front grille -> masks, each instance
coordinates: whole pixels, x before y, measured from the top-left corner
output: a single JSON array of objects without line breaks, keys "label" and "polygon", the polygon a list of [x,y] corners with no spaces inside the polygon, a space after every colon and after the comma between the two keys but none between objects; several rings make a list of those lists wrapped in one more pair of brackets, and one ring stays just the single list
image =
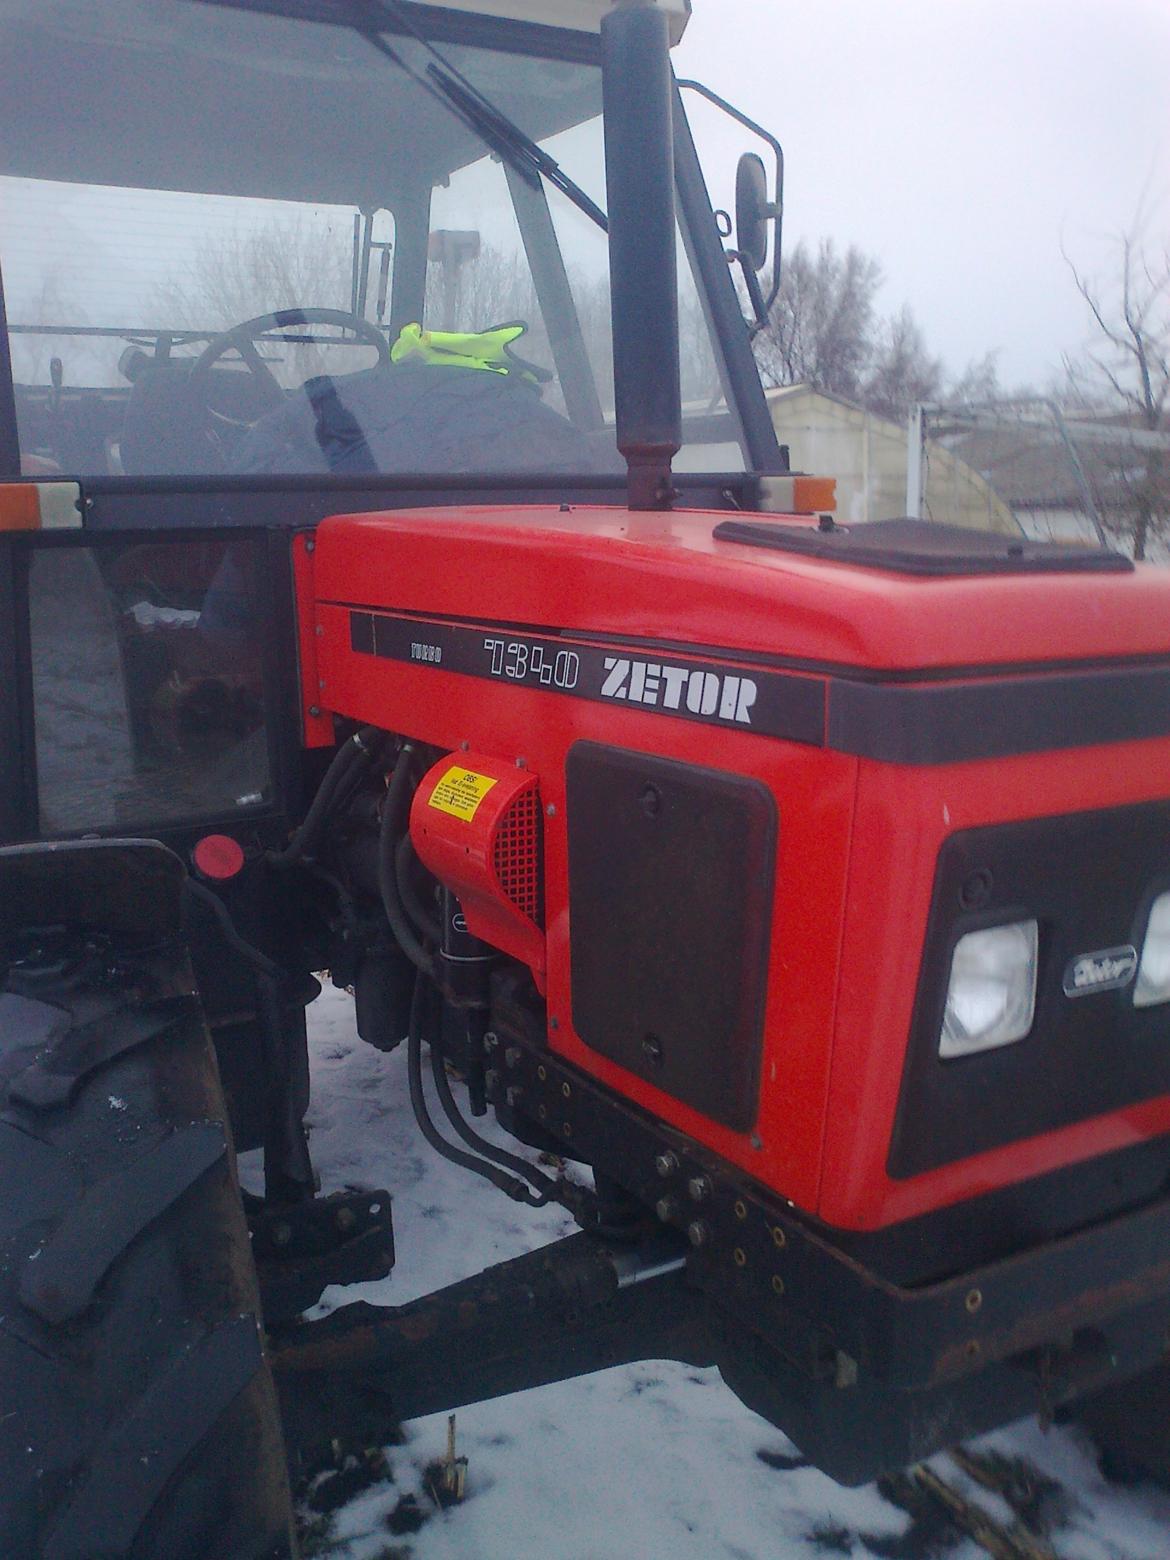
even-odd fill
[{"label": "front grille", "polygon": [[533,786],[516,797],[501,820],[494,844],[493,860],[494,870],[502,893],[518,910],[539,926],[543,926],[543,888],[541,806],[539,790]]},{"label": "front grille", "polygon": [[[1170,1005],[1134,1008],[1132,979],[1069,995],[1067,973],[1079,958],[1130,947],[1140,950],[1151,899],[1170,885],[1170,803],[1158,802],[988,826],[954,833],[940,850],[925,949],[889,1161],[890,1175],[901,1178],[1170,1093]],[[1032,917],[1039,923],[1039,966],[1033,1029],[1022,1040],[987,1052],[943,1062],[937,1052],[953,948],[964,932]]]}]

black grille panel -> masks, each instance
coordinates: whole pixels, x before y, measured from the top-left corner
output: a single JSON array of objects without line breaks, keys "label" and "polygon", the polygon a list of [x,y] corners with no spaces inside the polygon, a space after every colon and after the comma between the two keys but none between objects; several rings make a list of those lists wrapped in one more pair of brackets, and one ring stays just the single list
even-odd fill
[{"label": "black grille panel", "polygon": [[585,741],[570,748],[567,766],[573,1028],[586,1044],[714,1120],[747,1132],[756,1119],[778,822],[773,796],[758,780]]}]

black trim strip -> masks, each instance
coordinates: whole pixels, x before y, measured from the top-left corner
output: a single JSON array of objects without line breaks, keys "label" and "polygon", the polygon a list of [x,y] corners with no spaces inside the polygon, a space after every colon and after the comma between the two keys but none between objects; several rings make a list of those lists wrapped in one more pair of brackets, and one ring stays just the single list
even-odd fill
[{"label": "black trim strip", "polygon": [[652,661],[572,641],[487,631],[375,613],[350,611],[350,643],[354,652],[606,703],[632,704],[641,710],[820,746],[824,744],[824,682],[814,678],[756,672],[749,678],[742,668],[678,659]]},{"label": "black trim strip", "polygon": [[[494,625],[479,626],[350,608],[350,645],[354,652],[606,702],[632,703],[642,710],[814,745],[888,763],[932,765],[1170,736],[1170,665],[1125,666],[1024,676],[1011,673],[943,684],[872,683],[862,675],[822,677],[762,669],[754,654],[734,651],[731,665],[663,653],[647,641],[593,645],[569,632],[555,638]],[[693,646],[690,655],[707,653],[705,647]]]},{"label": "black trim strip", "polygon": [[976,682],[926,686],[869,684],[835,678],[829,684],[828,745],[834,749],[890,763],[921,765],[965,761],[1170,736],[1170,665],[1033,676],[1001,676]]},{"label": "black trim strip", "polygon": [[[875,668],[698,641],[684,641],[583,627],[568,629],[550,623],[451,614],[443,620],[450,624],[543,637],[569,638],[599,645],[635,646],[643,656],[655,652],[671,656],[698,656],[761,667],[839,678],[852,683],[886,685],[941,683],[1032,675],[1047,677],[1086,672],[1165,668],[1169,664],[1165,655],[1148,654],[1049,661],[966,663],[921,667]],[[426,613],[396,606],[393,616],[422,623],[433,621]],[[371,611],[366,603],[333,597],[323,604],[359,611]]]}]

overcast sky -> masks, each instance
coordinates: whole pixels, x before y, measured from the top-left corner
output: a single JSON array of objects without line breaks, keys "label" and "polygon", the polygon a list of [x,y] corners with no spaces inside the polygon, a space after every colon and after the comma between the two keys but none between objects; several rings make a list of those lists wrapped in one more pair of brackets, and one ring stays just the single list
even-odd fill
[{"label": "overcast sky", "polygon": [[[880,259],[887,279],[880,299],[884,313],[910,302],[933,348],[954,369],[995,348],[1003,384],[1041,383],[1085,337],[1084,311],[1061,256],[1061,245],[1089,269],[1108,266],[1104,237],[1129,226],[1145,192],[1151,230],[1165,242],[1170,232],[1170,0],[807,0],[694,0],[694,17],[674,60],[677,72],[704,80],[778,135],[787,157],[785,245],[824,236],[857,244]],[[716,204],[730,202],[734,153],[747,144],[743,131],[725,132],[704,112],[697,129]]]}]

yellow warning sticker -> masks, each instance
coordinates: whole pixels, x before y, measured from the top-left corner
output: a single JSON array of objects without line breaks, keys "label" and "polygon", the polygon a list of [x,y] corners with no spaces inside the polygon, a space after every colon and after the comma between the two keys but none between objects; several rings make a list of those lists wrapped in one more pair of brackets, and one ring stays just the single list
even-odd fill
[{"label": "yellow warning sticker", "polygon": [[478,809],[487,794],[497,783],[495,778],[471,771],[457,765],[449,768],[437,783],[428,801],[430,807],[469,822],[473,820]]}]

